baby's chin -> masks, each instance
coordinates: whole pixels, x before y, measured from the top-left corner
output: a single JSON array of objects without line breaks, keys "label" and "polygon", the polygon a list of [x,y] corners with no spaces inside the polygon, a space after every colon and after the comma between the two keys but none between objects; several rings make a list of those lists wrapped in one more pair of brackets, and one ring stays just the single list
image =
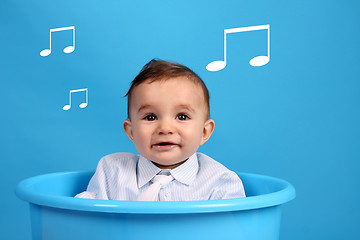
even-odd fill
[{"label": "baby's chin", "polygon": [[160,163],[156,161],[152,161],[155,165],[161,169],[173,169],[181,165],[185,162],[186,162],[187,159],[176,163],[172,163],[168,164]]}]

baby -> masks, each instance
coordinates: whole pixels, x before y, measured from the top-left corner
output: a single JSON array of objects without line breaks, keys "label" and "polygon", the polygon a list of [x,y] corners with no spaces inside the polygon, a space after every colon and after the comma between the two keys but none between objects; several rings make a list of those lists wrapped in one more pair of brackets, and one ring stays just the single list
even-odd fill
[{"label": "baby", "polygon": [[209,93],[207,87],[197,74],[185,66],[178,64],[160,60],[151,60],[134,79],[129,90],[126,95],[128,99],[128,120],[123,121],[123,127],[128,137],[134,144],[140,155],[129,153],[116,153],[105,156],[100,161],[94,175],[90,181],[86,191],[75,196],[81,198],[117,200],[161,201],[179,201],[225,199],[245,197],[245,193],[242,182],[235,172],[231,171],[213,159],[201,153],[196,152],[201,145],[208,141],[214,130],[215,124],[214,120],[210,119],[209,102]]}]

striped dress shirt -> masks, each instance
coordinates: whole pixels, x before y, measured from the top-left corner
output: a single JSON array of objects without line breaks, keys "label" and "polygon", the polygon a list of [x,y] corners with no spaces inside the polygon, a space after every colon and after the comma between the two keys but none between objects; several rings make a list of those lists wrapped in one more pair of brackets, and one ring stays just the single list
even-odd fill
[{"label": "striped dress shirt", "polygon": [[242,182],[236,173],[228,169],[223,165],[202,153],[194,153],[186,162],[174,169],[164,170],[159,168],[150,161],[141,156],[130,153],[115,153],[106,156],[101,159],[94,174],[89,183],[86,191],[78,194],[74,197],[83,198],[113,200],[136,200],[139,194],[150,186],[154,177],[158,174],[171,174],[175,179],[159,191],[159,201],[185,201],[202,200],[225,199],[246,197]]}]

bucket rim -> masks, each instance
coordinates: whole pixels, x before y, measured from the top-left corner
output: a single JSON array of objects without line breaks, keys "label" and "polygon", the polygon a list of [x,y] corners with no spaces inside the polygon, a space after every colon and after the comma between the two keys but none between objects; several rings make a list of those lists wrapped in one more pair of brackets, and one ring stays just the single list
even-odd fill
[{"label": "bucket rim", "polygon": [[16,187],[15,193],[19,198],[32,204],[49,207],[72,210],[93,212],[114,213],[141,214],[178,214],[222,212],[249,210],[277,206],[285,203],[295,198],[296,194],[294,186],[288,182],[278,178],[262,175],[250,173],[237,172],[240,178],[256,178],[262,180],[272,181],[279,185],[282,189],[278,191],[261,195],[242,198],[215,200],[187,201],[173,201],[169,202],[163,201],[157,202],[135,201],[109,200],[87,199],[77,198],[66,196],[57,196],[37,191],[32,189],[38,182],[55,177],[59,177],[67,175],[87,175],[93,173],[93,171],[73,171],[69,172],[63,172],[51,173],[37,176],[26,179],[20,182]]}]

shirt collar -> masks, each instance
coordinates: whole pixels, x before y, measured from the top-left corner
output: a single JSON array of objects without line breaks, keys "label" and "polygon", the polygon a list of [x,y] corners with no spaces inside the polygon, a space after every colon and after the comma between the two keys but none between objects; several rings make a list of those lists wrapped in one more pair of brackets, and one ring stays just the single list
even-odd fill
[{"label": "shirt collar", "polygon": [[198,159],[196,153],[195,153],[191,156],[190,156],[188,160],[181,165],[176,168],[171,170],[170,172],[173,177],[178,181],[182,183],[187,185],[191,185],[195,179],[199,169]]},{"label": "shirt collar", "polygon": [[157,175],[161,170],[160,168],[159,168],[150,161],[142,156],[140,154],[140,157],[138,163],[137,175],[138,181],[138,187],[139,189],[142,187]]},{"label": "shirt collar", "polygon": [[[188,160],[181,165],[174,169],[170,170],[171,175],[178,181],[182,183],[190,186],[195,179],[199,168],[198,159],[195,152]],[[163,170],[159,168],[149,160],[140,155],[138,163],[137,176],[138,174],[138,188],[140,188],[150,181],[158,174]]]}]

